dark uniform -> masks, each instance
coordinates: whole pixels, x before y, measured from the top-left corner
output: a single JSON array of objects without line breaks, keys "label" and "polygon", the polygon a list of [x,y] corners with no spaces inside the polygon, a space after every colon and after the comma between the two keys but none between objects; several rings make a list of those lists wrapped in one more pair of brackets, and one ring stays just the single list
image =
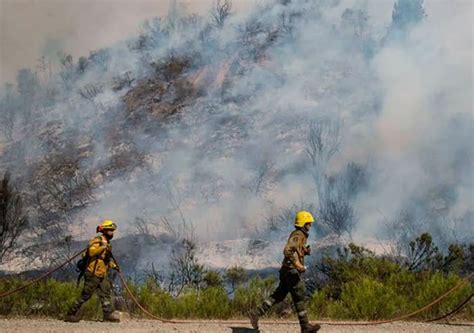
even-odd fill
[{"label": "dark uniform", "polygon": [[111,301],[111,284],[107,274],[108,269],[117,267],[111,256],[111,251],[112,249],[109,241],[103,235],[99,235],[90,241],[88,251],[89,259],[84,277],[84,286],[80,296],[73,304],[69,310],[66,317],[66,321],[79,321],[77,317],[77,313],[83,304],[90,299],[96,290],[101,302],[104,320],[117,321],[111,315],[113,311]]},{"label": "dark uniform", "polygon": [[296,228],[290,235],[283,252],[284,256],[281,268],[279,272],[279,285],[269,298],[263,302],[257,310],[251,317],[254,327],[258,328],[258,317],[263,315],[275,304],[283,301],[289,292],[295,305],[299,322],[303,332],[316,332],[320,326],[310,326],[305,307],[305,285],[300,275],[300,271],[304,271],[304,257],[309,254],[309,247],[305,246],[308,236],[308,232],[303,228]]}]

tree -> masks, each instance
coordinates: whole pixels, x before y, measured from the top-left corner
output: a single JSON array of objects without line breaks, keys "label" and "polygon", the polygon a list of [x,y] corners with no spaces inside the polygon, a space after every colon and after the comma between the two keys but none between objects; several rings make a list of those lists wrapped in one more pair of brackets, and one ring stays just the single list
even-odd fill
[{"label": "tree", "polygon": [[208,271],[204,274],[203,280],[207,288],[218,287],[222,287],[223,285],[223,279],[221,275],[218,271],[210,271],[212,270]]},{"label": "tree", "polygon": [[267,158],[261,158],[256,161],[255,166],[255,174],[250,181],[249,190],[253,192],[257,195],[264,193],[270,188],[272,184],[271,179],[275,172],[275,163]]},{"label": "tree", "polygon": [[312,123],[310,126],[308,138],[308,147],[306,148],[306,152],[311,161],[313,168],[313,177],[319,192],[322,192],[323,187],[324,175],[326,167],[331,158],[336,154],[340,146],[340,123],[332,121],[321,121],[316,123]]},{"label": "tree", "polygon": [[348,199],[337,189],[327,186],[324,195],[320,196],[320,206],[318,212],[319,219],[330,228],[333,232],[339,236],[346,232],[350,235],[355,224],[355,214],[352,206]]},{"label": "tree", "polygon": [[59,51],[57,54],[61,66],[61,70],[59,74],[67,91],[72,90],[74,81],[75,81],[77,77],[77,73],[74,67],[74,63],[72,55]]},{"label": "tree", "polygon": [[80,57],[78,60],[77,67],[77,72],[81,74],[85,73],[88,67],[89,63],[88,64],[88,59],[84,57]]},{"label": "tree", "polygon": [[89,64],[93,64],[95,66],[100,70],[104,71],[107,70],[110,60],[111,56],[110,55],[110,50],[106,48],[105,48],[90,52],[89,59],[88,57]]},{"label": "tree", "polygon": [[0,104],[0,129],[8,141],[13,140],[13,136],[16,118],[16,110],[18,109],[19,103],[18,99],[14,92],[13,85],[7,84],[5,87],[5,94],[2,98]]},{"label": "tree", "polygon": [[171,269],[169,291],[174,291],[175,295],[180,295],[187,286],[199,288],[204,280],[205,271],[204,266],[199,264],[196,257],[196,243],[190,239],[183,239],[180,244],[180,246],[172,252],[170,265]]},{"label": "tree", "polygon": [[340,144],[340,132],[341,124],[336,121],[323,121],[311,124],[308,137],[308,146],[305,150],[311,161],[313,178],[318,192],[319,204],[319,212],[320,220],[324,223],[335,233],[340,236],[345,232],[350,234],[355,222],[355,214],[349,199],[347,186],[333,177],[327,177],[326,172],[327,166],[332,157],[338,152]]},{"label": "tree", "polygon": [[[34,229],[40,236],[47,235],[48,239],[58,241],[62,239],[74,214],[96,201],[94,190],[97,186],[89,173],[81,169],[81,161],[73,156],[60,155],[55,157],[48,156],[33,174],[33,180],[32,185],[36,190],[32,199],[32,203],[36,214],[35,227]],[[68,153],[72,155],[78,152],[71,147]]]},{"label": "tree", "polygon": [[243,268],[239,266],[233,266],[226,270],[225,274],[225,278],[228,283],[230,284],[231,288],[230,294],[231,293],[233,293],[237,287],[245,282],[246,282],[247,278],[248,278],[247,273],[244,268]]},{"label": "tree", "polygon": [[166,21],[166,30],[170,33],[174,33],[180,30],[181,26],[180,21],[182,17],[183,9],[182,5],[178,4],[176,0],[170,0]]},{"label": "tree", "polygon": [[353,9],[347,8],[343,13],[341,17],[341,25],[344,30],[349,32],[355,37],[361,38],[365,36],[368,32],[369,27],[368,24],[369,18],[368,14],[364,11],[360,9]]},{"label": "tree", "polygon": [[29,69],[20,69],[17,74],[17,88],[21,98],[20,110],[21,110],[25,124],[29,124],[31,120],[32,111],[34,107],[33,103],[37,92],[39,87],[38,79],[36,74]]},{"label": "tree", "polygon": [[425,13],[423,4],[424,0],[399,0],[394,3],[392,14],[392,21],[391,26],[389,32],[389,36],[393,38],[403,37],[408,32],[418,23],[426,16]]},{"label": "tree", "polygon": [[3,178],[0,188],[0,264],[6,254],[13,250],[22,232],[28,226],[28,220],[23,206],[23,202],[21,198],[10,185],[10,177],[9,173],[6,173]]},{"label": "tree", "polygon": [[213,19],[218,27],[223,27],[224,23],[227,18],[231,13],[232,7],[232,1],[230,0],[216,0],[214,4],[214,6],[211,13]]},{"label": "tree", "polygon": [[438,248],[434,244],[432,240],[432,236],[428,233],[424,233],[418,237],[414,240],[409,243],[408,256],[408,260],[406,264],[407,268],[411,271],[417,271],[415,270],[430,268],[433,264],[438,254]]}]

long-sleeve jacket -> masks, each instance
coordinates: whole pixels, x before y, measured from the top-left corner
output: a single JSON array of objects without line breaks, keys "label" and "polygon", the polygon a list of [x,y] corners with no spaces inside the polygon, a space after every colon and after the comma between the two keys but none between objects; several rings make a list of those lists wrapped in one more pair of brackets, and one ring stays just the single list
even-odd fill
[{"label": "long-sleeve jacket", "polygon": [[109,241],[103,235],[99,235],[92,239],[89,243],[88,251],[89,259],[86,270],[87,271],[100,278],[105,277],[109,268],[115,268],[116,265],[111,256],[112,247]]},{"label": "long-sleeve jacket", "polygon": [[284,257],[282,264],[282,267],[292,269],[296,268],[295,263],[299,263],[304,267],[304,257],[308,252],[306,248],[306,242],[308,237],[308,233],[304,229],[298,228],[291,233],[289,237],[286,245],[283,251]]}]

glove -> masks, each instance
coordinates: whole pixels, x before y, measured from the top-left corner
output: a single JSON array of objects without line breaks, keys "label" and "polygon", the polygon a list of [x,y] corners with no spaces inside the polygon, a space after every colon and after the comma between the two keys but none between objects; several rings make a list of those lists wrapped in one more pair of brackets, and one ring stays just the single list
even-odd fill
[{"label": "glove", "polygon": [[311,249],[310,245],[307,245],[305,248],[305,255],[310,255],[311,253]]},{"label": "glove", "polygon": [[302,273],[306,271],[306,267],[299,262],[297,260],[294,265],[296,269],[299,273]]},{"label": "glove", "polygon": [[114,262],[116,261],[110,261],[109,266],[109,268],[118,271],[116,272],[120,272],[121,271],[119,266]]}]

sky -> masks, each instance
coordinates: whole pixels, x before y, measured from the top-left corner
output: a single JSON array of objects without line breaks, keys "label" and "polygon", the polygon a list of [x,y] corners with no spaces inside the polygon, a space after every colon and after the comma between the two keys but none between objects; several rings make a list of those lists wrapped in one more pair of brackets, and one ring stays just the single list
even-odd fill
[{"label": "sky", "polygon": [[[15,81],[16,72],[20,69],[26,67],[34,67],[38,64],[38,60],[46,50],[62,49],[76,58],[83,55],[88,55],[90,51],[109,46],[113,43],[125,39],[138,33],[141,25],[145,20],[153,17],[166,15],[170,0],[20,0],[0,0],[0,84]],[[214,0],[187,0],[178,2],[184,5],[188,12],[193,12],[203,15],[207,13]],[[240,11],[251,6],[254,1],[248,0],[233,0],[234,9]]]},{"label": "sky", "polygon": [[[38,63],[38,59],[48,50],[61,49],[77,58],[84,55],[88,55],[90,51],[109,46],[115,42],[137,34],[140,30],[140,26],[145,20],[158,16],[166,16],[170,0],[0,0],[0,85],[9,82],[14,82],[16,74],[19,69],[27,67],[34,68]],[[395,0],[379,0],[367,2],[375,20],[386,21]],[[179,3],[185,6],[187,11],[205,15],[215,0],[178,0]],[[471,0],[427,0],[428,7],[435,12],[429,14],[445,13],[445,6],[447,2],[454,5],[468,4]],[[233,0],[233,10],[238,11],[244,11],[253,6],[256,2],[265,0]],[[353,2],[358,0],[341,0],[345,2]]]}]

